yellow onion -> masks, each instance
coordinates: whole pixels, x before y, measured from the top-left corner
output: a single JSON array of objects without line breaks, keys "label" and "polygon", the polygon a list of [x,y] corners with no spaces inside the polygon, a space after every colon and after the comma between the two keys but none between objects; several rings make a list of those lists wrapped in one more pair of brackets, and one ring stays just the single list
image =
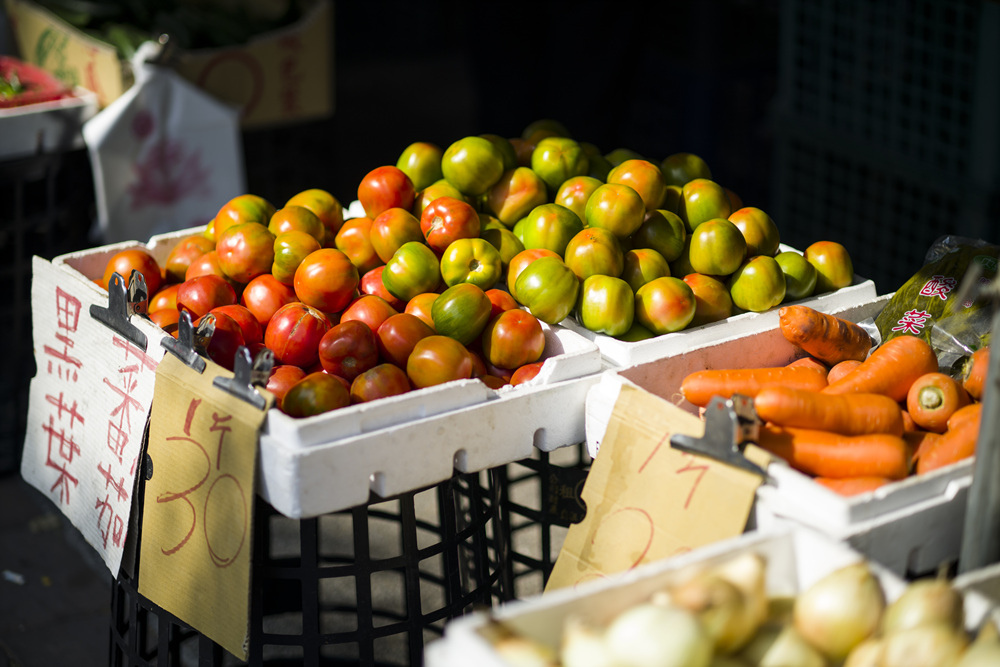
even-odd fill
[{"label": "yellow onion", "polygon": [[889,634],[897,631],[928,624],[943,623],[954,628],[961,628],[964,622],[963,599],[947,580],[939,579],[920,579],[909,584],[902,594],[886,608],[882,623],[883,634]]},{"label": "yellow onion", "polygon": [[511,667],[557,667],[558,661],[555,652],[549,647],[527,637],[513,635],[503,638],[494,643],[494,649]]},{"label": "yellow onion", "polygon": [[826,667],[827,663],[822,655],[802,637],[798,633],[793,626],[787,625],[783,626],[767,625],[761,629],[739,655],[740,658],[754,667]]},{"label": "yellow onion", "polygon": [[605,643],[603,630],[587,623],[574,616],[570,616],[566,620],[563,630],[563,635],[559,655],[563,667],[606,667],[614,664]]},{"label": "yellow onion", "polygon": [[994,667],[1000,664],[1000,639],[997,635],[997,629],[994,623],[990,622],[984,625],[976,639],[968,648],[954,667]]},{"label": "yellow onion", "polygon": [[694,615],[682,608],[642,603],[619,614],[607,627],[604,637],[606,647],[615,667],[708,667],[712,655],[712,641],[705,629]]},{"label": "yellow onion", "polygon": [[885,636],[883,653],[880,667],[952,667],[969,644],[965,632],[945,623],[926,624],[897,631]]},{"label": "yellow onion", "polygon": [[671,597],[673,603],[695,614],[699,619],[712,639],[717,652],[728,654],[733,652],[745,645],[756,631],[758,626],[748,606],[748,600],[741,590],[732,583],[713,573],[709,572],[682,583],[673,589]]},{"label": "yellow onion", "polygon": [[842,667],[880,667],[884,648],[882,640],[877,638],[869,638],[857,645],[849,654]]}]

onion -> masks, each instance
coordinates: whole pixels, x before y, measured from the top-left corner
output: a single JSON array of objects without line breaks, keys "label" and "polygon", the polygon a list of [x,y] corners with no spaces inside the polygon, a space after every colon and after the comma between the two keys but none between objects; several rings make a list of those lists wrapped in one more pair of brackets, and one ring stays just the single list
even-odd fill
[{"label": "onion", "polygon": [[983,637],[981,633],[980,635],[965,652],[960,659],[955,665],[955,667],[994,667],[1000,664],[1000,641],[995,637]]},{"label": "onion", "polygon": [[885,603],[884,593],[879,582],[865,562],[858,562],[830,573],[799,594],[794,607],[794,626],[805,639],[833,662],[843,661],[854,647],[876,632],[879,626]]},{"label": "onion", "polygon": [[614,664],[605,643],[603,630],[597,628],[587,624],[575,617],[569,616],[565,622],[559,656],[563,667],[607,667]]},{"label": "onion", "polygon": [[729,654],[737,650],[747,643],[758,628],[753,612],[748,607],[748,600],[741,590],[732,583],[713,573],[709,572],[682,583],[673,589],[671,598],[673,603],[697,615],[713,642],[717,652]]},{"label": "onion", "polygon": [[768,625],[761,629],[740,654],[739,657],[755,667],[826,667],[826,662],[823,656],[803,638],[799,634],[794,627],[789,625],[784,626]]},{"label": "onion", "polygon": [[509,664],[515,667],[555,667],[558,663],[556,654],[551,648],[527,637],[513,635],[499,640],[494,645],[496,652]]},{"label": "onion", "polygon": [[886,608],[882,623],[883,634],[889,634],[897,631],[928,624],[943,623],[954,628],[961,628],[964,622],[963,601],[961,595],[944,579],[922,579],[910,583],[902,594]]},{"label": "onion", "polygon": [[697,618],[689,612],[680,608],[641,603],[619,614],[607,627],[604,637],[605,645],[614,664],[623,667],[708,667],[712,654],[712,640]]},{"label": "onion", "polygon": [[881,639],[869,638],[857,645],[848,656],[842,667],[880,667],[884,647]]},{"label": "onion", "polygon": [[748,667],[748,663],[734,656],[715,655],[709,665],[709,667]]},{"label": "onion", "polygon": [[884,639],[884,650],[880,667],[951,667],[962,654],[968,644],[968,640],[964,632],[944,623],[936,623],[900,630],[888,635]]}]

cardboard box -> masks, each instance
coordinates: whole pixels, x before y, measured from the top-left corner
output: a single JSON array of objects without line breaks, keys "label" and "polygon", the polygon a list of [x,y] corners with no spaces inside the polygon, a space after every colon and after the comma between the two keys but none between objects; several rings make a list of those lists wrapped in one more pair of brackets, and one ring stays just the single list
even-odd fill
[{"label": "cardboard box", "polygon": [[[458,381],[302,419],[293,419],[272,408],[261,433],[260,494],[279,511],[292,518],[316,516],[366,503],[372,493],[384,498],[444,481],[458,471],[466,474],[529,457],[533,447],[546,451],[584,441],[584,409],[587,392],[604,368],[596,345],[559,326],[545,326],[546,346],[542,371],[528,383],[494,390],[475,380]],[[155,236],[146,244],[130,241],[60,256],[51,263],[79,280],[89,282],[101,277],[109,258],[127,247],[145,247],[162,263],[179,240],[203,230],[199,227]]]},{"label": "cardboard box", "polygon": [[[223,102],[241,108],[243,128],[250,128],[328,116],[333,113],[333,13],[330,0],[316,0],[298,22],[282,29],[263,34],[240,46],[176,52],[169,63],[183,76]],[[130,64],[120,60],[114,47],[79,30],[30,0],[5,0],[12,31],[22,58],[51,72],[63,81],[95,91],[101,109],[117,98],[134,83]]]}]

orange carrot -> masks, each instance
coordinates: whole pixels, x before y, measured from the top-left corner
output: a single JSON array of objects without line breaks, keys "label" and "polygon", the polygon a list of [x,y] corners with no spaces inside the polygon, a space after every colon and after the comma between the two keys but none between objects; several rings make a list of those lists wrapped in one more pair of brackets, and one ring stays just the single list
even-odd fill
[{"label": "orange carrot", "polygon": [[971,419],[979,420],[982,409],[982,403],[973,403],[959,409],[948,419],[947,425],[948,431],[957,428],[965,421]]},{"label": "orange carrot", "polygon": [[837,478],[872,476],[900,479],[907,476],[909,469],[906,446],[901,437],[888,434],[873,434],[857,436],[846,436],[819,430],[790,428],[765,425],[759,431],[758,444],[764,449],[786,460],[793,468],[815,476]]},{"label": "orange carrot", "polygon": [[761,367],[744,369],[712,369],[693,372],[683,379],[681,390],[687,400],[695,406],[705,407],[714,396],[719,395],[729,399],[735,393],[753,398],[763,386],[776,384],[806,389],[819,390],[826,386],[826,372],[813,368],[791,367]]},{"label": "orange carrot", "polygon": [[923,474],[960,461],[972,457],[975,453],[980,424],[980,412],[974,416],[961,420],[957,426],[948,430],[926,448],[917,460],[916,469],[916,474]]},{"label": "orange carrot", "polygon": [[778,312],[780,329],[785,338],[818,359],[832,366],[846,359],[864,360],[869,352],[872,342],[868,333],[858,325],[838,317],[817,311],[807,306],[795,305],[780,308]]},{"label": "orange carrot", "polygon": [[789,367],[807,367],[819,369],[825,373],[829,373],[829,368],[822,362],[812,357],[807,356],[795,360],[786,365]]},{"label": "orange carrot", "polygon": [[901,408],[901,412],[903,417],[904,433],[914,431],[922,430],[917,426],[912,417],[906,409]]},{"label": "orange carrot", "polygon": [[943,433],[947,428],[947,420],[958,409],[970,403],[970,398],[967,392],[958,381],[947,375],[939,372],[925,374],[916,379],[909,389],[906,400],[907,410],[917,426],[929,431]]},{"label": "orange carrot", "polygon": [[827,378],[828,384],[831,384],[844,376],[858,367],[863,362],[853,359],[848,359],[833,365],[829,370]]},{"label": "orange carrot", "polygon": [[922,374],[938,371],[938,363],[934,352],[930,345],[922,339],[908,335],[901,335],[882,344],[856,369],[837,381],[827,386],[823,391],[832,394],[855,393],[877,393],[884,394],[899,402],[904,401],[911,385]]},{"label": "orange carrot", "polygon": [[942,437],[940,434],[922,430],[916,430],[912,431],[904,431],[903,438],[907,445],[909,452],[909,457],[911,468],[915,466],[920,457],[931,447],[933,442]]},{"label": "orange carrot", "polygon": [[848,435],[861,435],[871,433],[887,433],[899,436],[903,434],[903,420],[899,404],[887,396],[876,394],[858,394],[830,395],[815,391],[800,390],[784,386],[769,386],[761,389],[754,399],[754,406],[759,417],[765,421],[781,426],[815,429]]},{"label": "orange carrot", "polygon": [[985,346],[973,352],[966,366],[966,371],[962,379],[963,387],[974,400],[981,400],[987,376],[989,352],[989,346]]},{"label": "orange carrot", "polygon": [[813,480],[823,486],[832,490],[841,495],[848,496],[858,495],[864,493],[872,491],[893,481],[889,478],[877,476],[859,476],[861,477],[839,478],[835,478],[817,477]]}]

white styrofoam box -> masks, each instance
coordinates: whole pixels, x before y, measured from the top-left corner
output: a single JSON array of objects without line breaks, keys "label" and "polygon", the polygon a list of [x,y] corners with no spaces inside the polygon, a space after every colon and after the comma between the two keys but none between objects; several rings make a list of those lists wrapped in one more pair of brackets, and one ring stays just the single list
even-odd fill
[{"label": "white styrofoam box", "polygon": [[5,139],[0,145],[0,159],[14,159],[42,153],[56,153],[85,147],[81,130],[83,124],[98,112],[98,101],[95,93],[76,86],[72,96],[61,99],[4,109],[0,109],[0,133]]},{"label": "white styrofoam box", "polygon": [[964,573],[955,578],[953,585],[967,596],[971,594],[981,596],[985,601],[994,621],[1000,625],[1000,562],[979,569]]},{"label": "white styrofoam box", "polygon": [[[500,667],[506,664],[494,650],[488,638],[491,622],[497,621],[518,634],[540,642],[557,651],[567,617],[576,615],[598,625],[604,625],[618,614],[636,604],[648,600],[652,593],[669,585],[690,572],[689,566],[718,564],[740,553],[753,552],[765,557],[767,592],[774,597],[794,596],[836,569],[865,560],[862,554],[811,529],[797,527],[777,533],[753,532],[703,547],[679,556],[647,564],[619,575],[545,593],[541,596],[512,602],[490,611],[479,611],[452,621],[446,625],[443,639],[437,641],[445,645],[426,652],[428,667],[442,667],[463,664]],[[896,599],[905,588],[906,582],[873,562],[871,568],[880,581],[889,600]]]}]

